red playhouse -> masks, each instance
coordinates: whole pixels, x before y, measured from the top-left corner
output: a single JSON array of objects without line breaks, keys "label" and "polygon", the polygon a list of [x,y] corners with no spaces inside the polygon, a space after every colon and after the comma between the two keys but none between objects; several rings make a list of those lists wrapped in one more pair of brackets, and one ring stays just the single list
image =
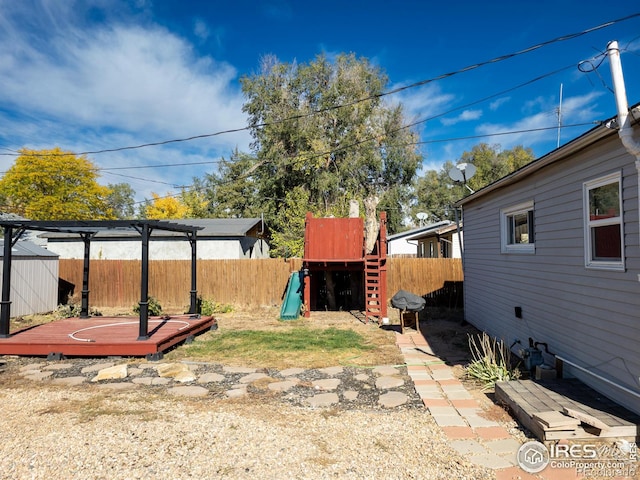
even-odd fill
[{"label": "red playhouse", "polygon": [[309,317],[312,310],[339,310],[364,312],[366,322],[373,321],[381,325],[383,318],[387,317],[387,268],[386,213],[381,211],[379,232],[372,251],[366,254],[364,223],[363,218],[314,218],[310,212],[306,216],[303,266],[304,290],[303,298],[305,317]]}]

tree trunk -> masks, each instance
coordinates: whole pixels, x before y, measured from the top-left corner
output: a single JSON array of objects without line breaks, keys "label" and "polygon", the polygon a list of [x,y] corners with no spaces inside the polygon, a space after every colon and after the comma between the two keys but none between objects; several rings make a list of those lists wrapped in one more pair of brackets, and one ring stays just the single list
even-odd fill
[{"label": "tree trunk", "polygon": [[327,296],[327,309],[330,311],[334,311],[337,309],[336,305],[335,288],[335,284],[333,276],[333,272],[329,271],[325,271],[325,281]]},{"label": "tree trunk", "polygon": [[380,227],[377,218],[376,209],[379,202],[379,197],[372,195],[364,199],[365,217],[365,246],[366,254],[370,254],[374,249],[378,236]]}]

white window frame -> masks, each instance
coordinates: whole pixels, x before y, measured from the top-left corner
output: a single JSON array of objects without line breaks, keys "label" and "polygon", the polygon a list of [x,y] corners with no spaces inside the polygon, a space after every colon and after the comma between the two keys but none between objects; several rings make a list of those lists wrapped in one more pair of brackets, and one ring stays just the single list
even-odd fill
[{"label": "white window frame", "polygon": [[[625,271],[624,227],[623,215],[622,186],[622,172],[618,171],[608,175],[583,183],[584,236],[584,245],[585,267],[589,269],[609,270],[618,271]],[[621,256],[620,260],[600,260],[592,258],[592,242],[591,227],[606,226],[609,225],[620,225],[620,239],[621,243],[620,248]],[[590,215],[589,194],[591,190],[603,186],[607,185],[618,182],[619,204],[620,216],[597,220],[590,220]]]},{"label": "white window frame", "polygon": [[516,244],[510,242],[510,230],[511,218],[515,215],[525,213],[534,212],[534,204],[533,199],[522,203],[505,208],[500,210],[501,247],[501,252],[504,253],[531,254],[535,254],[535,222],[532,226],[534,235],[533,242],[524,244]]}]

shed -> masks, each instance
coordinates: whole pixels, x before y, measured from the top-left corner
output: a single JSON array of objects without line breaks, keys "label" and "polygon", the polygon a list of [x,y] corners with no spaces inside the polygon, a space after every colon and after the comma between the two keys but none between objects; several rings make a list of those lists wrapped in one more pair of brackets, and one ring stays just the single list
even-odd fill
[{"label": "shed", "polygon": [[[198,259],[252,259],[269,257],[268,232],[262,218],[230,218],[226,219],[188,219],[172,220],[183,225],[198,227]],[[136,231],[122,230],[104,230],[92,237],[90,259],[119,260],[140,260],[139,237]],[[157,230],[152,233],[153,241],[150,245],[150,255],[155,260],[191,260],[191,250],[188,244],[184,242],[180,232]],[[81,259],[84,255],[84,242],[73,233],[59,232],[44,232],[39,237],[47,239],[47,248],[58,253],[63,259]]]},{"label": "shed", "polygon": [[[10,293],[10,299],[12,306],[12,315],[17,316],[51,312],[58,306],[58,287],[59,255],[41,247],[29,241],[18,241],[12,247],[12,277]],[[4,240],[0,240],[0,256],[4,250]],[[0,290],[2,283],[2,279],[0,275]]]}]

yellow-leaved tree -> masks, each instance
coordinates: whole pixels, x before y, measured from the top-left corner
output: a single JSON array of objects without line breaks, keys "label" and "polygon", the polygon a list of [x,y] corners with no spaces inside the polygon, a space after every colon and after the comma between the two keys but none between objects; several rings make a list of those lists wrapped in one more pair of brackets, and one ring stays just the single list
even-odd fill
[{"label": "yellow-leaved tree", "polygon": [[0,201],[4,212],[16,214],[32,220],[96,220],[113,219],[114,215],[107,199],[111,189],[97,183],[97,169],[92,162],[84,156],[79,156],[56,147],[50,150],[39,150],[21,149],[15,163],[5,174],[0,181]]},{"label": "yellow-leaved tree", "polygon": [[162,220],[165,219],[177,219],[188,218],[190,208],[177,198],[173,196],[160,197],[157,193],[152,192],[152,199],[144,208],[144,216],[148,219]]}]

